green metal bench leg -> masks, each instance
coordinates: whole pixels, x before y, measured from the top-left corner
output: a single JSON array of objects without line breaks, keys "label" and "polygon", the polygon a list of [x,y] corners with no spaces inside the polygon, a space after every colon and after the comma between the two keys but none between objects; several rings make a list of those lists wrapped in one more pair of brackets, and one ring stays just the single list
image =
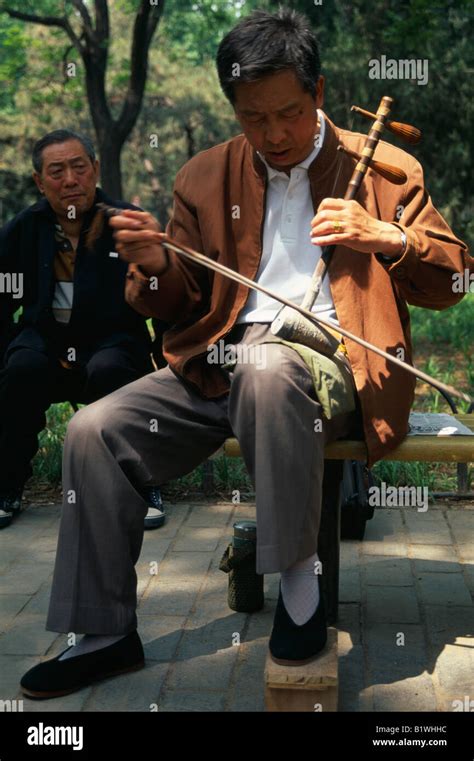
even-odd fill
[{"label": "green metal bench leg", "polygon": [[326,460],[323,483],[321,523],[319,535],[318,550],[319,557],[322,563],[323,571],[321,580],[326,610],[328,625],[335,625],[338,615],[339,578],[340,532],[340,522],[342,491],[343,465],[344,460]]}]

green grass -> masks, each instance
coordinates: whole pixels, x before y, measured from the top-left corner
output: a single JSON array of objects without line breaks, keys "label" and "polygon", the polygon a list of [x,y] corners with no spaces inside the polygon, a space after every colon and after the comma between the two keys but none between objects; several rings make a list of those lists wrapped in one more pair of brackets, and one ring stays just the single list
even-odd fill
[{"label": "green grass", "polygon": [[469,358],[472,354],[473,343],[472,334],[472,327],[474,323],[474,293],[467,293],[460,303],[445,310],[439,311],[423,309],[416,307],[409,307],[411,319],[411,329],[413,341],[415,346],[421,341],[429,341],[435,346],[443,343],[463,352]]},{"label": "green grass", "polygon": [[62,451],[67,425],[73,414],[72,406],[67,402],[55,404],[50,407],[47,413],[47,424],[45,429],[41,433],[39,437],[39,450],[33,462],[33,475],[35,479],[48,482],[55,486],[61,481],[61,473]]}]

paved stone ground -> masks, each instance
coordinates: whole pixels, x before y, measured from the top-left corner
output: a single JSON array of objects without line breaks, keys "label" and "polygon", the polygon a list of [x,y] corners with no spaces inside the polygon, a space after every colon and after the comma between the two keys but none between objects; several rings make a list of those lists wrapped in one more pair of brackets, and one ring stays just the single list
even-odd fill
[{"label": "paved stone ground", "polygon": [[[342,542],[341,593],[339,629],[340,678],[340,711],[452,711],[454,700],[474,699],[474,504],[458,507],[431,507],[426,514],[410,509],[379,509],[367,528],[364,542]],[[139,581],[139,630],[146,649],[147,667],[140,672],[115,678],[62,699],[46,701],[23,700],[23,711],[196,711],[263,711],[263,668],[278,590],[278,575],[265,577],[266,601],[263,611],[250,616],[232,612],[227,605],[227,576],[217,568],[237,518],[254,518],[254,506],[218,502],[170,505],[165,527],[146,534],[137,570]],[[29,667],[62,651],[67,645],[65,637],[44,629],[56,545],[60,507],[56,506],[32,506],[9,528],[0,533],[0,700],[20,699],[18,680]]]}]

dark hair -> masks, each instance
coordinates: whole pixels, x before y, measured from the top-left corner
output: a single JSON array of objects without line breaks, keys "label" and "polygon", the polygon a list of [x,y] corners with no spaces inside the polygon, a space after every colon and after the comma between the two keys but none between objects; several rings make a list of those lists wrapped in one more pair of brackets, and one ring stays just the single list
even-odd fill
[{"label": "dark hair", "polygon": [[92,164],[96,161],[96,156],[93,144],[89,138],[68,129],[57,129],[45,135],[36,142],[33,148],[32,157],[32,161],[34,169],[37,173],[41,173],[43,164],[42,155],[44,149],[50,145],[63,143],[72,140],[76,140],[80,142],[84,148]]},{"label": "dark hair", "polygon": [[222,40],[218,50],[216,62],[221,88],[232,105],[235,101],[234,85],[240,82],[251,82],[273,73],[287,69],[293,68],[303,89],[315,97],[316,91],[316,83],[320,76],[321,68],[318,42],[305,16],[293,10],[281,8],[276,12],[255,11],[238,23]]}]

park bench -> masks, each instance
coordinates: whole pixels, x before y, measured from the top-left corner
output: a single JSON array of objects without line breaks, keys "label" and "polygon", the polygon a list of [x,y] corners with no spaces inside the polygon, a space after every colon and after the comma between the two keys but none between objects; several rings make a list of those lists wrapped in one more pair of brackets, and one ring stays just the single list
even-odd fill
[{"label": "park bench", "polygon": [[[334,626],[337,621],[338,605],[341,509],[341,487],[344,461],[351,460],[364,462],[367,457],[364,441],[338,440],[327,444],[325,451],[325,469],[323,483],[322,508],[318,552],[324,571],[321,578],[329,628],[328,645],[319,658],[306,666],[296,667],[286,667],[275,664],[268,654],[265,669],[265,703],[268,711],[312,711],[316,710],[337,711],[338,678],[337,659],[337,631]],[[445,462],[459,463],[461,477],[457,487],[467,488],[467,463],[474,462],[474,436],[450,436],[420,435],[407,437],[400,445],[383,459],[391,461]],[[228,438],[223,447],[225,456],[236,457],[241,455],[237,438]],[[455,414],[456,419],[474,432],[474,412],[471,404],[470,413]]]}]

